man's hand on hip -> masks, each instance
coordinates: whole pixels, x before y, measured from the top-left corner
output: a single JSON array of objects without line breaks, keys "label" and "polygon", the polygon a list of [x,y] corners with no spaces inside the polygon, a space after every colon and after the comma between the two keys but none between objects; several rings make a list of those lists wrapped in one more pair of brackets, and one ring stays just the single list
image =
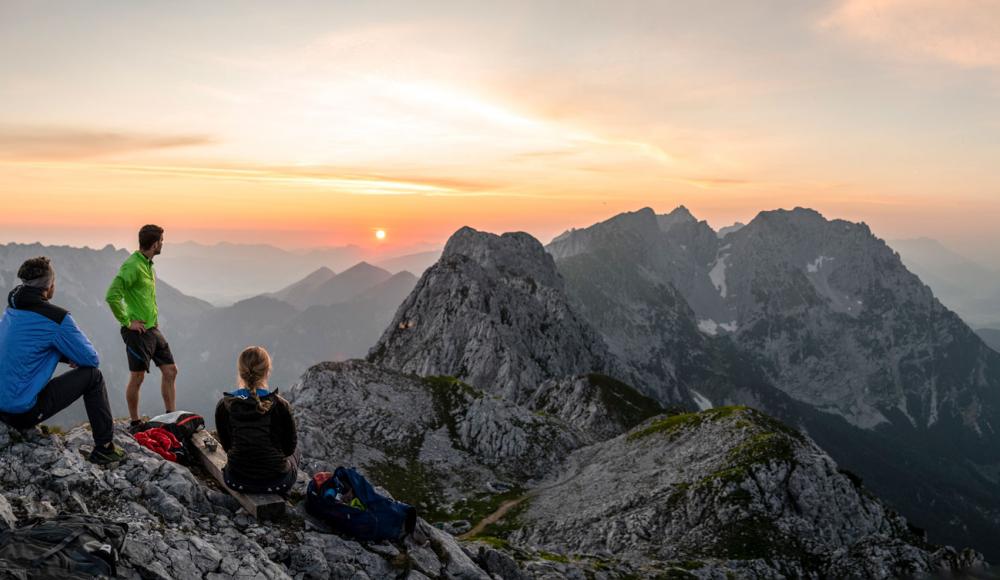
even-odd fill
[{"label": "man's hand on hip", "polygon": [[137,320],[133,320],[128,327],[129,330],[136,331],[143,333],[147,330],[145,326],[144,321]]}]

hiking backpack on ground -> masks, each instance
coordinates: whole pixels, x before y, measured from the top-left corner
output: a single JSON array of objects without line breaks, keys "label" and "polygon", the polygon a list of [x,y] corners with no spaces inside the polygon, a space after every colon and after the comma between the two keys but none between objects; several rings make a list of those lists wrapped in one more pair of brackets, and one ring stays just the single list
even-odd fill
[{"label": "hiking backpack on ground", "polygon": [[33,518],[18,528],[0,531],[0,579],[6,580],[49,579],[67,580],[88,579],[99,576],[114,577],[117,573],[116,567],[128,528],[126,524],[99,517],[86,515],[64,515],[48,519]]},{"label": "hiking backpack on ground", "polygon": [[203,416],[187,411],[175,411],[154,417],[145,423],[144,431],[154,429],[163,429],[171,433],[181,444],[181,449],[169,449],[175,457],[170,460],[186,465],[196,462],[191,459],[195,457],[192,445],[192,437],[194,433],[205,428],[205,422]]},{"label": "hiking backpack on ground", "polygon": [[204,429],[205,422],[203,417],[194,413],[185,411],[177,411],[165,414],[154,417],[145,423],[145,428],[162,428],[171,432],[181,443],[185,444],[189,443],[193,434],[199,430]]},{"label": "hiking backpack on ground", "polygon": [[309,483],[306,498],[306,509],[308,513],[327,522],[335,531],[346,534],[360,540],[399,540],[413,531],[416,521],[416,509],[409,505],[378,494],[370,483],[353,468],[338,467],[334,473],[322,472],[315,475]]}]

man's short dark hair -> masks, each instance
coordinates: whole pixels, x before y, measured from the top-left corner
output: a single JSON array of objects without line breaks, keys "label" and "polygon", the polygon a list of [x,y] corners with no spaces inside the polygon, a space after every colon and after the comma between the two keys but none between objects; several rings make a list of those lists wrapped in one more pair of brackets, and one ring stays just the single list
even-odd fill
[{"label": "man's short dark hair", "polygon": [[54,270],[49,259],[44,256],[39,256],[25,261],[20,267],[17,273],[17,277],[23,281],[25,285],[40,288],[48,288],[51,284],[54,274]]},{"label": "man's short dark hair", "polygon": [[140,250],[146,250],[161,239],[164,232],[164,229],[156,225],[149,224],[143,226],[138,233],[138,238]]}]

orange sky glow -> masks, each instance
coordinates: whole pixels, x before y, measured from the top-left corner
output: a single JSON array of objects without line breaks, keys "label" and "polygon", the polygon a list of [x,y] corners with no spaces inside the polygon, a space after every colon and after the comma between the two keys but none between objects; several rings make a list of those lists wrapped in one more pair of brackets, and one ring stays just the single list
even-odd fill
[{"label": "orange sky glow", "polygon": [[586,11],[569,2],[497,4],[371,2],[220,3],[179,10],[171,3],[64,5],[57,15],[47,3],[13,1],[0,4],[0,241],[129,246],[139,224],[163,224],[172,240],[263,242],[291,248],[352,244],[385,250],[440,246],[457,227],[528,231],[546,242],[562,231],[646,206],[665,213],[681,203],[717,228],[777,207],[809,206],[829,216],[867,222],[883,238],[931,236],[973,255],[1000,243],[1000,174],[994,169],[1000,154],[1000,9],[978,1],[849,0],[802,4],[640,2],[589,4]]}]

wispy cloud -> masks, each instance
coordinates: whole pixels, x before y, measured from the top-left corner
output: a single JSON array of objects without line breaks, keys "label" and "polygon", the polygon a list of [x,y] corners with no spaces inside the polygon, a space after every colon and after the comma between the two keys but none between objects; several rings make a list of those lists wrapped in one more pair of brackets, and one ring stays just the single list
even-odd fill
[{"label": "wispy cloud", "polygon": [[760,185],[759,183],[744,179],[716,177],[688,177],[684,178],[673,178],[668,180],[689,185],[703,189],[712,189],[738,187],[753,185]]},{"label": "wispy cloud", "polygon": [[842,0],[821,22],[822,27],[841,32],[851,37],[878,46],[900,58],[931,58],[967,68],[1000,68],[1000,5],[994,0]]},{"label": "wispy cloud", "polygon": [[102,163],[80,162],[14,162],[18,165],[42,168],[56,168],[140,174],[153,176],[278,184],[323,189],[355,195],[412,195],[470,197],[496,194],[503,184],[496,182],[465,180],[448,177],[394,174],[315,166],[273,167],[260,167],[229,165],[218,166]]},{"label": "wispy cloud", "polygon": [[163,135],[64,127],[0,125],[0,159],[13,160],[65,161],[78,160],[157,150],[214,144],[216,140],[206,135],[188,134]]}]

